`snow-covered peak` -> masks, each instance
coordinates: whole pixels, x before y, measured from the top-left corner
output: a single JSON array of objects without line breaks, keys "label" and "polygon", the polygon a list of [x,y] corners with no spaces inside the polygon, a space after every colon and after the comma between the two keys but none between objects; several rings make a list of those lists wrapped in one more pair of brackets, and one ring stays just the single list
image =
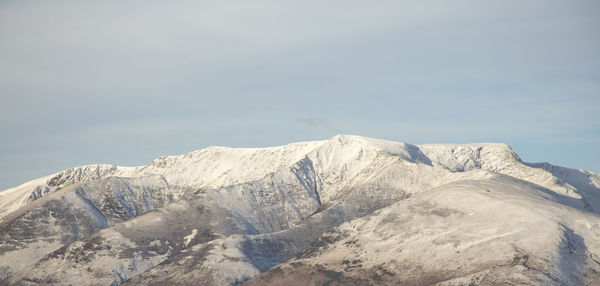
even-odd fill
[{"label": "snow-covered peak", "polygon": [[164,156],[157,159],[146,166],[138,167],[138,171],[140,175],[160,174],[166,177],[170,184],[185,185],[200,188],[215,188],[259,179],[282,168],[287,167],[300,160],[308,153],[326,141],[313,141],[289,144],[284,146],[263,148],[242,148],[210,147],[182,155],[174,156]]},{"label": "snow-covered peak", "polygon": [[327,141],[327,144],[324,144],[322,148],[329,148],[333,151],[343,150],[345,152],[351,153],[371,151],[378,152],[397,157],[400,159],[416,162],[416,161],[429,163],[428,160],[420,150],[418,146],[400,142],[366,137],[355,135],[340,134],[333,137]]},{"label": "snow-covered peak", "polygon": [[508,165],[517,164],[521,163],[521,159],[507,144],[497,143],[471,143],[469,144],[430,144],[418,145],[421,151],[436,165],[442,166],[453,171],[465,171],[482,168],[487,170],[496,171]]},{"label": "snow-covered peak", "polygon": [[34,201],[42,197],[47,194],[59,189],[73,184],[96,181],[106,177],[115,176],[131,176],[134,168],[102,164],[96,164],[94,165],[86,165],[69,169],[47,176],[27,182],[23,184],[0,192],[0,220],[5,216],[21,207]]}]

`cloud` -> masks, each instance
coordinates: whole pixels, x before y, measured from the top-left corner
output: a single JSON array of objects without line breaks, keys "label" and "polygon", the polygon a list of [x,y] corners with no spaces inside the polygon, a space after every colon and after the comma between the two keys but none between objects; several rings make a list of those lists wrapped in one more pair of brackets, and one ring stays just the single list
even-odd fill
[{"label": "cloud", "polygon": [[297,121],[311,128],[319,128],[330,132],[334,132],[334,133],[339,131],[340,130],[332,126],[330,122],[324,118],[318,117],[301,117],[296,120]]}]

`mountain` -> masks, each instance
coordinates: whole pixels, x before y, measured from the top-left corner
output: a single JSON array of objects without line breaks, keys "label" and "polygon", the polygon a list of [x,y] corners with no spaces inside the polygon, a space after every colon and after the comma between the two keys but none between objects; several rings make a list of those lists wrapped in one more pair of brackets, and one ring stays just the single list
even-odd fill
[{"label": "mountain", "polygon": [[509,283],[543,285],[590,284],[600,280],[600,174],[543,164],[524,163],[507,145],[494,143],[417,145],[339,134],[329,140],[297,143],[279,147],[239,149],[212,147],[182,155],[160,157],[146,166],[128,167],[93,165],[74,168],[0,192],[0,273],[1,285],[73,284],[82,285],[236,285],[327,284],[452,285]]}]

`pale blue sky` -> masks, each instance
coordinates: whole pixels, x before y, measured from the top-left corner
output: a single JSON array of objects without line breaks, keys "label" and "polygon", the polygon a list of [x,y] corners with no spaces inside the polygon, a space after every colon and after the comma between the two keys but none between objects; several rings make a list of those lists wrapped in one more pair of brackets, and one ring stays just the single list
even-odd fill
[{"label": "pale blue sky", "polygon": [[600,172],[600,1],[594,1],[286,1],[58,1],[0,1],[0,190],[73,166],[95,163],[142,166],[160,155],[184,153],[212,145],[255,147],[279,145],[297,141],[326,139],[340,132],[413,143],[507,142],[527,162],[549,161],[554,164]]}]

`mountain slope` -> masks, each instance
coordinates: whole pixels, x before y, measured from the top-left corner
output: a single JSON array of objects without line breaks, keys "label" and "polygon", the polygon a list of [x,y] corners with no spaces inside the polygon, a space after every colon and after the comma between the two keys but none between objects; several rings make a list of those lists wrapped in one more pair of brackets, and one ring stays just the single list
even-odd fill
[{"label": "mountain slope", "polygon": [[565,197],[523,181],[502,177],[492,179],[455,182],[433,189],[332,229],[312,243],[295,257],[243,285],[283,285],[287,284],[320,285],[361,285],[374,284],[397,285],[479,285],[513,284],[556,285],[592,285],[600,279],[600,221],[597,215],[581,211],[563,204]]},{"label": "mountain slope", "polygon": [[[81,239],[98,230],[135,217],[153,209],[180,199],[206,187],[218,188],[227,183],[235,183],[260,177],[300,159],[300,156],[323,142],[307,142],[278,147],[259,149],[234,149],[213,147],[179,156],[167,156],[159,158],[146,166],[132,168],[106,165],[93,165],[74,168],[46,177],[32,181],[15,188],[0,192],[0,239],[0,279],[34,263],[40,258],[76,240]],[[63,210],[77,215],[66,216]],[[100,217],[102,223],[90,218]],[[54,207],[55,211],[47,211]]]},{"label": "mountain slope", "polygon": [[190,189],[170,187],[161,177],[147,177],[139,179],[128,179],[117,177],[108,177],[97,181],[70,185],[51,194],[24,206],[8,215],[4,221],[0,223],[0,274],[6,276],[33,263],[47,254],[73,242],[86,237],[99,230],[139,216],[158,207],[166,205],[187,194],[192,193]]}]

